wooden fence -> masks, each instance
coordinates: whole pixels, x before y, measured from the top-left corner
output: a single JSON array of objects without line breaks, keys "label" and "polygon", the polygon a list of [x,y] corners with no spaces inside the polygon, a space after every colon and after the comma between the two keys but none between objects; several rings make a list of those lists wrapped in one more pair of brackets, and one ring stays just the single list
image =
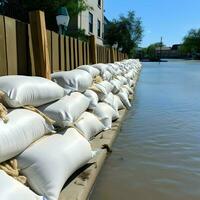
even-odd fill
[{"label": "wooden fence", "polygon": [[[5,16],[0,16],[0,76],[7,75],[35,75],[35,70],[33,54],[33,44],[31,40],[31,36],[30,25]],[[59,35],[52,31],[47,30],[47,34],[48,48],[50,60],[51,71],[60,71],[71,70],[81,65],[92,64],[91,51],[93,51],[92,47],[90,43],[81,41],[75,38]],[[114,61],[118,61],[128,57],[124,54],[123,54],[115,49],[110,49],[110,48],[98,45],[96,45],[97,61],[99,63],[108,63]]]}]

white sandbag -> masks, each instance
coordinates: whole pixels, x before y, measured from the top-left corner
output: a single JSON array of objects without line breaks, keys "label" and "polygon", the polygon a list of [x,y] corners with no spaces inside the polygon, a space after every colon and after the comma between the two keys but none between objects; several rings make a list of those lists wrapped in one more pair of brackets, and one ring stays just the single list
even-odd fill
[{"label": "white sandbag", "polygon": [[90,102],[88,109],[93,110],[97,105],[99,100],[98,96],[94,91],[90,90],[85,90],[87,91],[83,94],[88,98],[89,98]]},{"label": "white sandbag", "polygon": [[9,120],[8,123],[4,123],[0,118],[0,162],[6,161],[7,160],[17,155],[23,151],[32,143],[40,138],[44,135],[48,133],[53,132],[53,127],[45,122],[45,119],[38,114],[34,112],[28,110],[22,109],[17,109],[9,112],[7,116]]},{"label": "white sandbag", "polygon": [[122,85],[127,84],[128,83],[127,79],[123,76],[120,75],[115,78],[118,79],[120,82],[121,80]]},{"label": "white sandbag", "polygon": [[115,94],[117,94],[120,90],[120,89],[122,86],[123,85],[121,81],[117,79],[114,79],[109,82],[113,85],[113,90],[111,91]]},{"label": "white sandbag", "polygon": [[97,88],[97,91],[94,92],[96,92],[98,96],[100,101],[103,101],[106,97],[113,89],[114,87],[110,82],[106,81],[103,81],[97,84],[95,84],[95,88]]},{"label": "white sandbag", "polygon": [[120,99],[127,109],[130,109],[131,108],[131,104],[130,103],[128,94],[124,91],[120,91],[117,95],[118,95]]},{"label": "white sandbag", "polygon": [[92,152],[91,147],[88,141],[74,129],[72,127],[66,131],[64,135],[59,134],[55,134],[49,137],[43,138],[32,145],[28,148],[21,154],[17,158],[19,166],[21,173],[27,177],[28,183],[30,186],[36,193],[45,197],[49,200],[58,200],[59,195],[62,188],[67,179],[77,170],[81,167],[85,165],[92,157]]},{"label": "white sandbag", "polygon": [[91,75],[86,71],[79,69],[75,69],[75,70],[59,72],[56,72],[52,74],[52,80],[58,84],[65,89],[66,93],[68,94],[72,92],[83,92],[87,90],[92,84],[93,80]]},{"label": "white sandbag", "polygon": [[39,106],[56,100],[62,98],[64,95],[64,90],[60,86],[53,82],[49,80],[44,78],[38,77],[20,76],[15,75],[11,76],[6,76],[0,77],[0,91],[4,92],[3,101],[10,107],[21,107],[25,105]]},{"label": "white sandbag", "polygon": [[119,110],[125,109],[125,107],[121,100],[119,96],[115,95],[114,95],[116,103],[118,107],[118,111]]},{"label": "white sandbag", "polygon": [[123,75],[126,77],[124,78],[133,79],[135,75],[135,74],[134,70],[130,70],[127,74]]},{"label": "white sandbag", "polygon": [[113,63],[109,63],[108,66],[110,66],[106,69],[113,75],[116,75],[116,71],[120,68],[118,67],[114,64]]},{"label": "white sandbag", "polygon": [[107,64],[100,63],[92,65],[92,66],[96,68],[100,71],[100,73],[101,75],[105,73],[108,69],[109,66]]},{"label": "white sandbag", "polygon": [[125,108],[125,107],[119,97],[120,96],[114,95],[111,93],[110,92],[104,100],[104,102],[110,105],[113,109],[117,111]]},{"label": "white sandbag", "polygon": [[129,87],[135,87],[135,81],[131,79],[127,79],[128,83],[127,85],[129,85]]},{"label": "white sandbag", "polygon": [[103,102],[104,102],[110,105],[114,110],[118,111],[118,106],[115,96],[114,97],[113,93],[109,93],[106,98],[105,98]]},{"label": "white sandbag", "polygon": [[58,101],[51,104],[49,104],[39,107],[39,110],[44,113],[56,122],[55,125],[60,127],[64,127],[69,126],[76,120],[77,120],[80,115],[87,110],[89,105],[90,101],[87,97],[82,94],[78,92],[74,92],[69,95],[67,95]]},{"label": "white sandbag", "polygon": [[111,80],[113,76],[109,71],[106,71],[102,74],[101,75],[102,79],[105,80],[110,81]]},{"label": "white sandbag", "polygon": [[102,102],[98,104],[97,107],[93,110],[93,114],[95,114],[100,120],[104,125],[105,126],[105,130],[107,130],[111,128],[112,126],[112,121],[113,121],[119,118],[119,113],[115,110],[109,105],[106,103]]},{"label": "white sandbag", "polygon": [[3,200],[44,200],[43,197],[39,196],[32,191],[27,187],[22,184],[13,178],[7,175],[4,171],[0,170],[0,199]]},{"label": "white sandbag", "polygon": [[80,133],[88,140],[92,139],[92,138],[101,132],[105,129],[105,127],[102,123],[98,118],[98,117],[93,114],[88,112],[84,112],[79,118],[75,124],[75,126],[79,131],[80,129]]},{"label": "white sandbag", "polygon": [[100,71],[96,68],[95,68],[90,65],[81,65],[83,66],[79,66],[78,69],[85,70],[86,71],[94,78],[99,75],[100,75]]},{"label": "white sandbag", "polygon": [[[134,92],[132,88],[128,85],[123,85],[121,89],[122,90],[126,89],[124,90],[128,91],[128,92],[131,96]],[[126,93],[127,93],[127,92],[126,91]]]}]

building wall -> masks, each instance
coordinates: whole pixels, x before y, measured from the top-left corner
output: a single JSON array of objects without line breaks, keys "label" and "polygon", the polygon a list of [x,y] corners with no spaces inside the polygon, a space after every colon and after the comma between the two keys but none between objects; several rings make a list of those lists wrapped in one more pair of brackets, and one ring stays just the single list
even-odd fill
[{"label": "building wall", "polygon": [[[104,25],[104,0],[101,0],[101,7],[98,6],[98,0],[86,0],[86,3],[94,9],[88,10],[87,10],[79,14],[78,19],[78,27],[85,30],[86,35],[91,35],[91,34],[95,35],[97,44],[102,45],[103,45],[103,41]],[[93,33],[89,32],[89,11],[92,15],[93,13]],[[98,19],[100,22],[101,26],[100,37],[98,37],[98,33],[97,29],[98,23]]]}]

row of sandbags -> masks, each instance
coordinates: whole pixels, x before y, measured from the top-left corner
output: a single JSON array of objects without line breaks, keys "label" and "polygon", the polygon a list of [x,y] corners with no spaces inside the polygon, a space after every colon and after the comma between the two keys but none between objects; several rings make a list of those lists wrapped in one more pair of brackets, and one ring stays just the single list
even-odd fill
[{"label": "row of sandbags", "polygon": [[[112,64],[105,64],[87,65],[81,66],[74,70],[66,72],[57,72],[52,74],[52,81],[39,77],[15,76],[8,76],[0,77],[0,103],[2,103],[8,108],[8,113],[5,120],[4,118],[0,119],[0,161],[5,167],[7,161],[11,159],[16,158],[18,162],[20,173],[27,177],[29,187],[35,192],[33,192],[20,183],[17,182],[2,171],[0,171],[0,186],[5,182],[6,187],[0,187],[0,199],[4,200],[8,200],[12,199],[21,200],[23,195],[28,197],[25,199],[38,199],[57,200],[60,192],[67,179],[78,169],[84,165],[91,159],[93,153],[89,141],[102,131],[110,129],[113,121],[119,118],[118,110],[126,108],[130,108],[129,95],[132,94],[141,68],[140,62],[136,60],[126,60]],[[9,189],[16,186],[17,191]]]}]

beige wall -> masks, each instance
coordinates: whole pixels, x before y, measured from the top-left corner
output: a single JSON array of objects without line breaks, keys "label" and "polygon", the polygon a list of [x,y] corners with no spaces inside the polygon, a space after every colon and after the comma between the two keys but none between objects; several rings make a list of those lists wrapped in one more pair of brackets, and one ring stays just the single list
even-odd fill
[{"label": "beige wall", "polygon": [[[86,0],[87,4],[93,8],[93,9],[88,11],[88,10],[83,12],[79,14],[78,19],[78,26],[80,29],[84,29],[86,34],[89,35],[94,34],[96,36],[96,40],[97,44],[103,45],[103,40],[104,24],[104,0],[101,0],[101,7],[98,6],[98,0]],[[93,15],[93,33],[89,33],[89,13],[90,11]],[[97,30],[97,21],[100,20],[101,24],[101,37],[98,37]]]}]

